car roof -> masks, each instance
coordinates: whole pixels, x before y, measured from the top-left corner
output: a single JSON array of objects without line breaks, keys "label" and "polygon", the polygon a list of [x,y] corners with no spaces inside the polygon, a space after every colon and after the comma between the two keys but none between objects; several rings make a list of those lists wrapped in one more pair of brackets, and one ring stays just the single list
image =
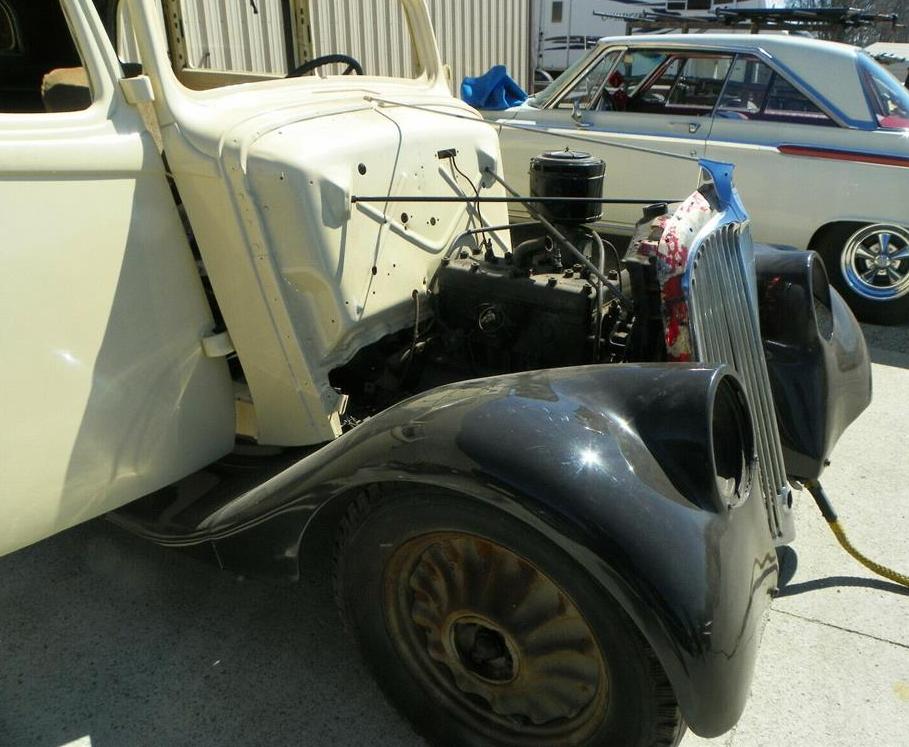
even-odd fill
[{"label": "car roof", "polygon": [[854,46],[842,43],[815,39],[810,37],[782,34],[742,34],[738,33],[696,34],[672,33],[674,34],[648,34],[629,36],[612,36],[604,37],[599,41],[612,43],[619,42],[640,45],[659,45],[668,43],[701,48],[739,46],[743,47],[785,50],[797,50],[810,53],[846,55],[853,57],[858,50]]},{"label": "car roof", "polygon": [[722,51],[750,51],[761,50],[790,71],[820,98],[832,104],[832,108],[851,122],[868,123],[871,116],[857,70],[856,61],[862,50],[850,45],[798,36],[775,34],[730,34],[676,34],[603,37],[597,46],[629,45],[635,47],[667,47],[700,49]]}]

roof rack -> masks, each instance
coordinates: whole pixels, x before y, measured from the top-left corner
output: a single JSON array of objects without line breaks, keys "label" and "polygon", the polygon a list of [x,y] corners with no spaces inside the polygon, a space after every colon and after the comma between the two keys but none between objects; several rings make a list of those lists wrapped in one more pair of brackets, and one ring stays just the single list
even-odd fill
[{"label": "roof rack", "polygon": [[894,29],[905,27],[899,23],[897,14],[875,14],[852,8],[788,8],[718,8],[702,15],[684,14],[666,10],[646,10],[639,14],[630,14],[593,11],[595,16],[626,21],[626,34],[638,32],[678,28],[684,33],[711,29],[734,30],[742,29],[754,34],[764,31],[828,32],[834,35],[843,35],[847,29],[885,24]]}]

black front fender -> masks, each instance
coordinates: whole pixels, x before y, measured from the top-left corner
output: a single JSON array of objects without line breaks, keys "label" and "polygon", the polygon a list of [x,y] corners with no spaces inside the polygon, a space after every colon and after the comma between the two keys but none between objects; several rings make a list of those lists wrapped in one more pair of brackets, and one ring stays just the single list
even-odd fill
[{"label": "black front fender", "polygon": [[777,564],[763,503],[757,489],[733,509],[717,499],[711,456],[712,402],[722,381],[736,381],[726,370],[683,365],[597,366],[541,371],[459,383],[433,390],[387,410],[207,518],[198,529],[217,539],[222,559],[240,559],[263,549],[278,563],[297,557],[300,534],[313,514],[367,485],[407,483],[440,487],[507,511],[568,553],[625,609],[654,649],[672,683],[684,717],[696,734],[713,737],[736,723],[747,697],[763,615],[777,578]]},{"label": "black front fender", "polygon": [[820,476],[837,441],[848,426],[861,414],[871,401],[872,383],[869,353],[859,324],[841,296],[830,286],[822,260],[817,253],[792,248],[756,245],[755,256],[763,344],[788,476],[800,480],[814,480]]}]

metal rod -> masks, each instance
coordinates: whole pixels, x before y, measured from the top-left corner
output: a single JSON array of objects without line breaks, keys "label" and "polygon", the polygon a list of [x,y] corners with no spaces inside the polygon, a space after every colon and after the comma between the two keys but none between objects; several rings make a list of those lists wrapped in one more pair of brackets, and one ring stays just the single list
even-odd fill
[{"label": "metal rod", "polygon": [[497,232],[511,229],[529,227],[538,225],[538,221],[531,221],[527,222],[493,225],[487,225],[482,227],[465,230],[458,236],[454,243],[467,236],[477,234],[489,232]]},{"label": "metal rod", "polygon": [[519,197],[517,192],[501,178],[488,166],[483,170],[508,191],[524,204],[528,211],[562,246],[570,251],[609,291],[614,298],[625,304],[625,298],[616,291],[604,273],[602,272],[581,252],[551,223],[532,206]]},{"label": "metal rod", "polygon": [[487,197],[412,195],[352,196],[351,203],[393,202],[428,203],[509,203],[519,202],[524,204],[541,203],[571,204],[576,203],[619,204],[640,204],[649,205],[662,202],[667,203],[682,202],[678,199],[628,199],[573,197],[523,197],[513,193],[515,197]]},{"label": "metal rod", "polygon": [[[364,101],[384,105],[411,109],[437,115],[464,120],[476,124],[482,124],[501,129],[509,129],[529,132],[541,136],[549,136],[564,140],[571,140],[653,155],[658,155],[664,158],[694,162],[700,161],[699,157],[620,142],[620,141],[582,135],[580,131],[573,133],[563,130],[556,131],[539,129],[533,124],[522,124],[518,121],[502,120],[488,121],[476,114],[469,115],[429,108],[429,106],[412,104],[366,94]],[[440,102],[439,106],[446,105]]]}]

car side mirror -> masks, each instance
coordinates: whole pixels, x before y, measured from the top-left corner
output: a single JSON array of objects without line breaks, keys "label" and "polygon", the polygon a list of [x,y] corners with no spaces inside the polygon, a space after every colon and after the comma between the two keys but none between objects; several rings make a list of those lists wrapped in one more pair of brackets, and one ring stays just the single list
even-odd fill
[{"label": "car side mirror", "polygon": [[573,102],[572,112],[571,117],[576,126],[584,128],[590,127],[590,124],[583,122],[583,114],[579,99],[575,99]]}]

